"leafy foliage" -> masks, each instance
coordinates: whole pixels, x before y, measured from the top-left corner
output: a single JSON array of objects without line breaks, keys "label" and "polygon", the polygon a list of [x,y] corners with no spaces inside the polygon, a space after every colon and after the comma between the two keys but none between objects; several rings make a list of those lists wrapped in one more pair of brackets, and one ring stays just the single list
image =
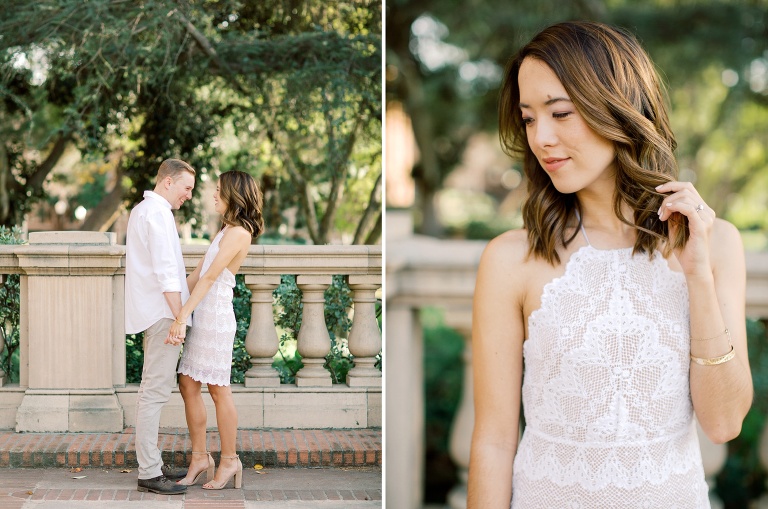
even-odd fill
[{"label": "leafy foliage", "polygon": [[429,353],[424,366],[426,460],[430,474],[425,479],[425,503],[443,503],[447,492],[459,481],[455,467],[449,453],[450,430],[459,403],[463,378],[462,352],[465,346],[464,340],[458,332],[444,325],[442,313],[434,308],[428,308],[421,311],[421,321],[424,333],[424,351]]},{"label": "leafy foliage", "polygon": [[745,0],[724,0],[715,2],[679,1],[590,0],[574,2],[521,0],[513,4],[501,0],[467,3],[426,0],[397,0],[387,3],[387,101],[401,104],[412,122],[420,159],[413,169],[417,192],[421,232],[437,235],[444,233],[432,201],[450,173],[463,162],[468,141],[479,132],[497,132],[497,92],[506,61],[539,30],[553,23],[574,19],[590,19],[624,26],[638,36],[670,88],[672,126],[679,143],[678,157],[685,179],[693,180],[711,207],[741,228],[768,228],[768,217],[763,212],[768,204],[768,174],[765,163],[768,153],[768,83],[763,79],[768,47],[768,15],[764,3]]},{"label": "leafy foliage", "polygon": [[728,443],[728,456],[724,467],[717,478],[716,492],[723,501],[726,509],[734,509],[748,506],[750,501],[757,499],[766,492],[766,480],[768,476],[759,459],[760,441],[761,435],[768,423],[768,400],[761,396],[768,392],[768,333],[766,329],[766,323],[748,319],[747,326],[748,348],[755,396],[752,407],[745,418],[740,436]]},{"label": "leafy foliage", "polygon": [[[0,356],[0,367],[7,375],[10,382],[19,382],[19,359],[18,352],[20,337],[19,325],[20,321],[20,276],[16,274],[7,275],[4,283],[0,285],[0,335],[2,340]],[[16,245],[24,243],[20,229],[16,227],[9,229],[0,225],[0,245]]]},{"label": "leafy foliage", "polygon": [[[267,201],[268,225],[276,229],[282,222],[280,211],[296,206],[313,242],[323,244],[338,227],[350,236],[349,216],[336,218],[344,193],[367,196],[381,172],[381,65],[380,2],[370,0],[288,3],[278,0],[254,3],[226,0],[177,3],[165,0],[122,1],[116,0],[46,0],[39,2],[8,0],[0,26],[0,174],[10,178],[0,179],[0,224],[18,220],[37,202],[47,197],[43,184],[67,148],[76,147],[85,157],[82,167],[108,160],[118,183],[112,200],[94,199],[102,209],[137,202],[164,157],[180,157],[190,162],[202,176],[236,168],[261,179]],[[95,186],[94,193],[77,195],[84,201],[107,195],[106,186]],[[190,216],[200,207],[185,207],[181,213]],[[359,220],[364,203],[355,211]]]}]

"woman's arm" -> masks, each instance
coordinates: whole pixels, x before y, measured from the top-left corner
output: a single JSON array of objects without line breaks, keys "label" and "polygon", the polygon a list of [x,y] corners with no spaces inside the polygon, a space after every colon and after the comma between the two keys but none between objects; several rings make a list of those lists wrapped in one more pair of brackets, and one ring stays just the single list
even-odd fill
[{"label": "woman's arm", "polygon": [[[713,213],[690,183],[673,182],[657,187],[658,191],[674,193],[665,198],[660,211],[660,219],[667,220],[676,212],[687,217],[690,236],[685,248],[675,253],[686,277],[690,310],[691,356],[700,359],[716,360],[732,351],[736,354],[729,360],[713,365],[702,365],[692,360],[690,364],[690,384],[692,401],[697,418],[707,436],[715,443],[727,442],[738,435],[753,398],[752,378],[748,360],[745,320],[745,267],[743,247],[738,231],[731,224],[715,218]],[[675,227],[672,223],[669,230],[674,231]]]},{"label": "woman's arm", "polygon": [[[715,443],[724,443],[738,436],[744,419],[751,405],[753,394],[752,381],[748,358],[745,319],[745,294],[746,278],[743,246],[738,231],[729,223],[719,220],[713,226],[712,239],[712,259],[713,271],[709,277],[687,278],[689,294],[691,327],[691,355],[700,358],[713,358],[729,353],[729,338],[736,356],[731,360],[714,366],[704,366],[691,361],[690,376],[691,395],[697,418],[708,437]],[[711,338],[717,334],[721,335],[713,339],[697,340],[703,338]],[[727,327],[730,337],[724,332]]]},{"label": "woman's arm", "polygon": [[202,265],[204,260],[202,256],[193,272],[188,275],[186,280],[190,294],[192,293],[199,279],[200,274]]},{"label": "woman's arm", "polygon": [[469,472],[467,509],[509,509],[512,495],[512,469],[518,441],[523,363],[522,352],[524,333],[522,298],[524,291],[522,263],[515,263],[515,259],[524,259],[525,232],[510,232],[492,241],[484,252],[479,266],[474,297],[473,315],[472,356],[474,384],[475,423],[472,437]]},{"label": "woman's arm", "polygon": [[169,331],[169,336],[185,337],[186,330],[185,321],[202,300],[220,274],[237,256],[250,248],[251,236],[244,228],[234,228],[223,235],[219,245],[219,251],[207,271],[197,281],[189,298],[182,307],[181,311]]}]

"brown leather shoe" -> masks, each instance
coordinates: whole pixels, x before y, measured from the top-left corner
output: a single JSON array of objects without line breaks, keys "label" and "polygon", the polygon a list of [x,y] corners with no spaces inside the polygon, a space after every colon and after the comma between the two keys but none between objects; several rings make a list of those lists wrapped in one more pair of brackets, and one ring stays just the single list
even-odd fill
[{"label": "brown leather shoe", "polygon": [[138,482],[137,490],[141,492],[150,492],[167,495],[182,494],[186,493],[187,487],[183,485],[180,485],[164,476],[163,475],[149,479],[139,479]]}]

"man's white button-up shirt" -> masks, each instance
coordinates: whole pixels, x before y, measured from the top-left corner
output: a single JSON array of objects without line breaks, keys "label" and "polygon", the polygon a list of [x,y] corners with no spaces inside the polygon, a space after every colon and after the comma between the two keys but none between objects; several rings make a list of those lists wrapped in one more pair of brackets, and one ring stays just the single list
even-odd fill
[{"label": "man's white button-up shirt", "polygon": [[[126,248],[125,305],[125,323],[126,333],[132,334],[142,332],[162,318],[175,318],[164,296],[164,292],[180,292],[182,305],[189,297],[186,274],[180,243],[171,205],[165,198],[151,191],[145,191],[144,200],[132,210],[127,227]],[[191,326],[191,316],[187,323]]]}]

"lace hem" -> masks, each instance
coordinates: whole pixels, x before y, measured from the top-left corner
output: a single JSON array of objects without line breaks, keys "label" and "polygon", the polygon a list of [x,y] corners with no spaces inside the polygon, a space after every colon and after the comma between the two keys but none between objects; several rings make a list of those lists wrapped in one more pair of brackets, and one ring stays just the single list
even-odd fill
[{"label": "lace hem", "polygon": [[182,361],[180,364],[177,372],[188,376],[197,381],[209,385],[226,386],[230,386],[231,370],[224,371],[213,368],[207,369],[197,369]]}]

